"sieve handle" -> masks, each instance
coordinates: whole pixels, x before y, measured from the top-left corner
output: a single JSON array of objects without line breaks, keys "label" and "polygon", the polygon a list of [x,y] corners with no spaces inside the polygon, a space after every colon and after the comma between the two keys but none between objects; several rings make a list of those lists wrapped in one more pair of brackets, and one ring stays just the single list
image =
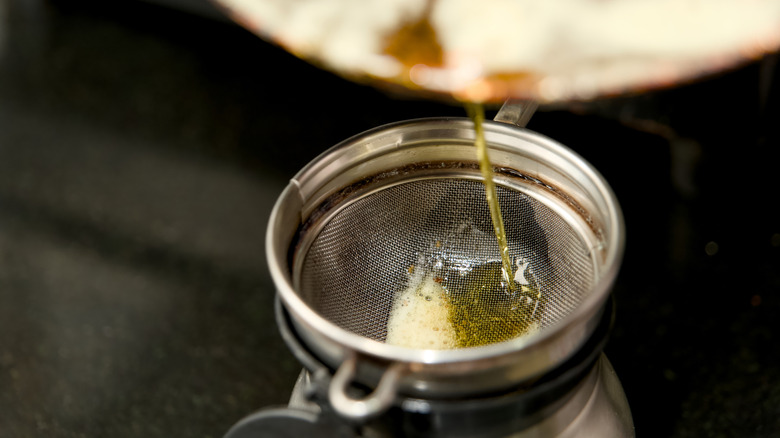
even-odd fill
[{"label": "sieve handle", "polygon": [[402,363],[393,363],[384,373],[375,390],[362,399],[356,399],[349,396],[347,391],[356,373],[358,357],[353,353],[341,365],[331,380],[328,392],[328,398],[334,410],[342,416],[354,420],[365,420],[382,413],[389,408],[396,396],[396,391],[403,367]]},{"label": "sieve handle", "polygon": [[515,125],[522,128],[526,126],[536,111],[539,105],[536,101],[530,100],[515,99],[509,98],[504,103],[494,118],[494,121]]}]

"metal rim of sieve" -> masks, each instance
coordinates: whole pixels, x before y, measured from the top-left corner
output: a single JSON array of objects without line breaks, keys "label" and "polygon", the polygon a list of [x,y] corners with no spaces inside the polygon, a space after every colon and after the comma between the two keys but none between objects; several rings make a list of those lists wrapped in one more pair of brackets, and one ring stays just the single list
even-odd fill
[{"label": "metal rim of sieve", "polygon": [[[624,232],[621,212],[613,192],[597,171],[572,150],[540,134],[501,123],[485,122],[485,133],[494,167],[511,168],[523,175],[528,190],[557,200],[563,214],[576,215],[593,236],[598,267],[596,283],[577,308],[553,326],[535,335],[479,347],[451,350],[418,350],[380,343],[343,329],[324,318],[306,304],[296,293],[290,257],[290,248],[300,225],[326,201],[345,188],[368,177],[384,172],[403,181],[404,175],[396,171],[411,164],[435,162],[439,160],[474,162],[473,125],[469,119],[436,118],[405,121],[379,127],[345,140],[314,159],[293,178],[276,203],[269,222],[266,248],[271,274],[281,300],[304,344],[330,366],[338,368],[343,361],[358,362],[358,370],[351,371],[357,381],[374,387],[392,368],[399,391],[409,394],[453,394],[517,383],[539,375],[569,357],[589,336],[596,324],[618,270],[624,245]],[[451,387],[452,378],[459,381],[458,388]]]}]

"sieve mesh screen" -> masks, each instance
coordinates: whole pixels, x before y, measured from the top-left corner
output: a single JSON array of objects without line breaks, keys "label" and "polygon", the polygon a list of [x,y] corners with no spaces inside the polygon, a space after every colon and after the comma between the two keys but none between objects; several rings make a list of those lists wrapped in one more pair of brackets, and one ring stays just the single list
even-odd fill
[{"label": "sieve mesh screen", "polygon": [[[450,335],[458,335],[458,320],[453,318],[455,306],[470,319],[466,323],[484,325],[487,336],[479,344],[501,341],[521,334],[517,325],[502,323],[502,319],[522,320],[522,332],[534,327],[543,330],[563,318],[578,306],[596,279],[589,248],[571,225],[543,202],[519,191],[498,185],[497,192],[505,224],[510,253],[517,272],[512,274],[517,282],[511,294],[506,288],[495,287],[500,271],[500,257],[482,182],[458,178],[432,178],[405,182],[384,188],[352,201],[329,217],[304,253],[295,255],[303,258],[299,266],[297,292],[307,305],[334,324],[362,336],[384,342],[388,336],[388,324],[400,305],[408,305],[412,295],[402,295],[411,291],[447,313],[447,321],[433,317],[436,332],[449,331]],[[427,348],[445,348],[475,345],[460,338],[459,342]],[[426,348],[427,341],[412,348]],[[414,326],[414,332],[425,330]]]}]

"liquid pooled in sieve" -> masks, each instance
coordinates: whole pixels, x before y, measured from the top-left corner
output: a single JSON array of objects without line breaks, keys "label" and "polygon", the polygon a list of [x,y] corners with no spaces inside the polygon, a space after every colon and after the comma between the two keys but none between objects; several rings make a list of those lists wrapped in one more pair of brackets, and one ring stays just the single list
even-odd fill
[{"label": "liquid pooled in sieve", "polygon": [[486,263],[475,267],[464,275],[455,274],[453,279],[447,279],[427,272],[411,276],[408,287],[395,297],[388,321],[386,343],[416,349],[447,349],[471,347],[496,343],[538,332],[541,313],[539,301],[535,299],[536,295],[535,288],[529,285],[518,285],[514,294],[509,294],[502,278],[500,263]]}]

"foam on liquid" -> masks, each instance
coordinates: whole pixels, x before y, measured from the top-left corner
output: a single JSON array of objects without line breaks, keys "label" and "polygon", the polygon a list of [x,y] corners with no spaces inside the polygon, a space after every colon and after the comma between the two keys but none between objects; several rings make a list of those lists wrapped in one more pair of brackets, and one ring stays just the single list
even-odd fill
[{"label": "foam on liquid", "polygon": [[421,278],[413,278],[408,288],[396,296],[388,319],[386,343],[416,349],[456,349],[457,343],[454,330],[449,320],[449,303],[446,290],[438,283],[431,274]]}]

